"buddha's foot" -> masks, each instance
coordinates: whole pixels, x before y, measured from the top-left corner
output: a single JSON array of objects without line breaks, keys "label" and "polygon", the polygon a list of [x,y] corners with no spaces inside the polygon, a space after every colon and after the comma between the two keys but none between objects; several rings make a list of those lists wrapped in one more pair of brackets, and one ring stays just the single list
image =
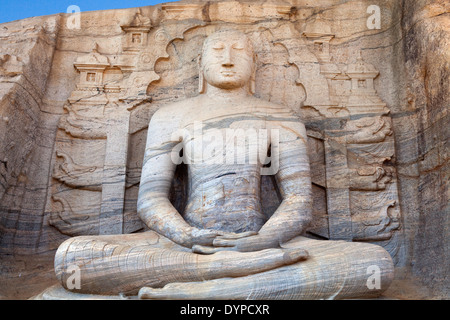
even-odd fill
[{"label": "buddha's foot", "polygon": [[228,279],[220,279],[218,280],[212,280],[203,282],[181,283],[175,283],[166,285],[164,288],[159,289],[155,289],[147,287],[140,288],[138,295],[139,299],[158,300],[195,300],[213,299],[211,296],[211,291],[215,291],[221,283],[222,281],[226,281]]},{"label": "buddha's foot", "polygon": [[[262,272],[293,264],[307,259],[309,255],[307,251],[302,249],[270,249],[256,252],[244,253],[229,251],[222,251],[210,256],[200,256],[202,261],[204,259],[208,261],[199,262],[199,266],[202,270],[208,264],[210,272],[219,277],[222,276],[222,279],[198,282],[174,283],[169,284],[160,289],[155,289],[147,287],[143,287],[139,292],[139,298],[144,299],[205,299],[217,297],[226,297],[233,296],[233,286],[230,281],[232,279],[243,284],[246,280],[245,276]],[[221,270],[217,270],[218,266]],[[210,279],[212,277],[204,277]]]},{"label": "buddha's foot", "polygon": [[305,249],[296,249],[270,249],[254,252],[221,251],[211,255],[198,255],[198,262],[197,267],[205,280],[209,280],[226,277],[239,277],[262,272],[277,268],[282,266],[289,265],[305,260],[310,256]]}]

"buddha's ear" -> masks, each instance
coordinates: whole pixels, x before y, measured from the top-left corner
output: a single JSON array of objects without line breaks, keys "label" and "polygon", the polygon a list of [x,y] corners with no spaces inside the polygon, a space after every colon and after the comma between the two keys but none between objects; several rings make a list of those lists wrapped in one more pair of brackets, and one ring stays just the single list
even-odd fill
[{"label": "buddha's ear", "polygon": [[197,59],[199,74],[199,86],[198,90],[200,94],[206,93],[205,92],[206,87],[205,82],[203,72],[201,64],[201,54],[199,54]]},{"label": "buddha's ear", "polygon": [[256,90],[256,71],[257,67],[256,63],[257,59],[257,55],[256,52],[253,56],[253,69],[252,74],[250,80],[249,87],[249,91],[251,95],[255,94]]}]

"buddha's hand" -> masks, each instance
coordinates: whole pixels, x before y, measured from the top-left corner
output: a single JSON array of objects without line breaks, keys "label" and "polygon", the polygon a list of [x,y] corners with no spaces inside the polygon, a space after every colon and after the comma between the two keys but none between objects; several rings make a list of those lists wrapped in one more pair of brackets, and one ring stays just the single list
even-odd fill
[{"label": "buddha's hand", "polygon": [[266,236],[252,232],[248,232],[241,234],[226,234],[218,236],[214,239],[211,246],[193,246],[193,252],[204,254],[212,254],[221,251],[229,251],[250,252],[257,251],[274,248],[280,248],[278,240],[272,237]]},{"label": "buddha's hand", "polygon": [[204,246],[212,246],[213,242],[218,236],[223,236],[224,232],[216,230],[201,229],[193,227],[190,227],[185,233],[184,245],[187,247],[192,247],[197,245]]},{"label": "buddha's hand", "polygon": [[256,234],[257,233],[251,232],[247,232],[242,234],[230,233],[218,230],[202,229],[196,228],[191,226],[185,233],[185,237],[184,242],[186,247],[192,247],[197,245],[202,246],[213,246],[214,240],[220,237],[225,236],[229,238],[235,239]]}]

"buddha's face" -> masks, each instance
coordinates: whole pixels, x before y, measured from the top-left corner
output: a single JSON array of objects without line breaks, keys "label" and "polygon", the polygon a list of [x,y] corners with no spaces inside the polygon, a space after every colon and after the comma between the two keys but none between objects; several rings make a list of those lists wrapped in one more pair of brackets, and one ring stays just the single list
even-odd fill
[{"label": "buddha's face", "polygon": [[207,38],[204,44],[201,63],[201,70],[207,83],[213,86],[223,89],[234,89],[243,87],[248,84],[252,76],[254,65],[254,55],[252,46],[248,38],[242,33],[235,31],[228,31],[224,32],[218,32],[213,34]]}]

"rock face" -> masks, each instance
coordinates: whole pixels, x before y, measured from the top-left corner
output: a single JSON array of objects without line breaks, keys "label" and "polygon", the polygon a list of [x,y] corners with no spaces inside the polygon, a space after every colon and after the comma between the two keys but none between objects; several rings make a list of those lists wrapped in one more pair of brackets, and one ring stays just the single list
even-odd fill
[{"label": "rock face", "polygon": [[[198,95],[199,86],[198,59],[204,38],[218,30],[229,27],[242,31],[253,41],[257,56],[254,89],[256,97],[282,105],[294,111],[306,124],[313,193],[313,221],[305,235],[310,238],[372,243],[384,247],[396,264],[396,279],[387,295],[396,298],[448,298],[448,212],[448,140],[450,5],[445,1],[302,1],[194,1],[190,0],[142,8],[81,13],[79,28],[73,21],[76,17],[65,14],[27,19],[0,25],[0,251],[2,259],[0,295],[7,298],[28,298],[56,282],[53,267],[54,252],[68,237],[135,233],[148,229],[137,216],[137,200],[149,121],[161,106]],[[262,212],[269,218],[281,202],[280,194],[269,175],[261,183]],[[183,213],[186,203],[186,167],[179,166],[169,195],[175,207]],[[380,11],[380,28],[369,23],[377,22],[377,7]]]}]

